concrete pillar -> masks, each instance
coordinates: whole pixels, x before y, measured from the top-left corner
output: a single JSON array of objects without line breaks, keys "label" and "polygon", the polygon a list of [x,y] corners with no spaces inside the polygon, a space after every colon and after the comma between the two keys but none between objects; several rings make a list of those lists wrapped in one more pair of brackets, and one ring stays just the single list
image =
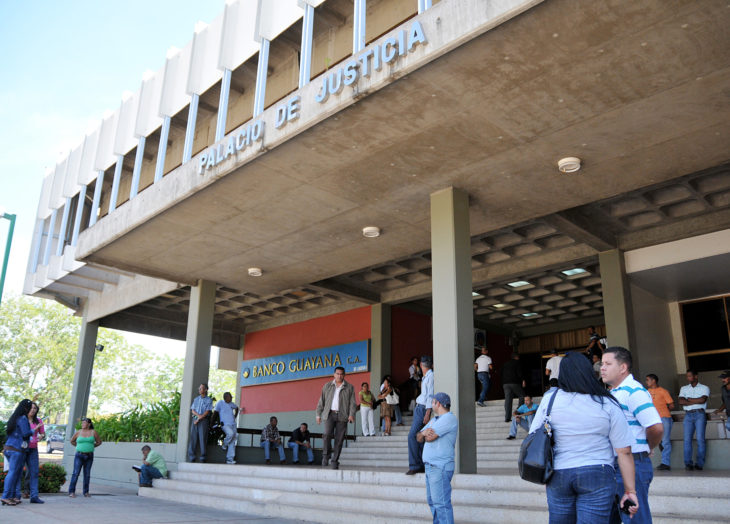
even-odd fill
[{"label": "concrete pillar", "polygon": [[[372,391],[378,392],[382,377],[387,374],[391,373],[391,306],[388,304],[375,304],[371,306],[371,332],[370,365],[371,374],[370,385]],[[360,385],[354,385],[358,391]]]},{"label": "concrete pillar", "polygon": [[73,465],[73,449],[69,442],[75,431],[75,425],[81,417],[86,415],[88,404],[99,323],[98,321],[88,322],[84,313],[81,327],[71,399],[66,430],[64,462],[67,471],[72,471]]},{"label": "concrete pillar", "polygon": [[186,350],[181,397],[177,450],[176,454],[178,462],[186,462],[191,418],[190,407],[194,398],[198,395],[198,386],[203,382],[207,383],[209,372],[216,286],[214,282],[200,280],[197,286],[191,287],[186,340]]},{"label": "concrete pillar", "polygon": [[475,392],[473,374],[473,318],[471,280],[471,257],[468,194],[460,189],[448,188],[431,194],[432,293],[433,311],[433,343],[435,392],[443,391],[449,394],[452,402],[451,410],[459,419],[459,432],[456,449],[456,473],[476,473],[476,463]]},{"label": "concrete pillar", "polygon": [[602,284],[603,303],[608,345],[613,346],[622,346],[632,351],[634,359],[634,367],[639,368],[638,360],[635,349],[635,333],[633,319],[633,311],[629,283],[626,273],[624,255],[619,249],[599,253],[599,260]]}]

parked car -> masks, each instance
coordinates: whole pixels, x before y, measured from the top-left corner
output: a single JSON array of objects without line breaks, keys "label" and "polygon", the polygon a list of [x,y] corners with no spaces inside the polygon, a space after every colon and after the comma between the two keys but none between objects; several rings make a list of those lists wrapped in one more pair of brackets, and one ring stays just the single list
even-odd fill
[{"label": "parked car", "polygon": [[39,453],[51,453],[55,450],[63,451],[64,447],[64,442],[66,429],[65,425],[49,424],[45,426],[46,432],[46,438],[39,443]]}]

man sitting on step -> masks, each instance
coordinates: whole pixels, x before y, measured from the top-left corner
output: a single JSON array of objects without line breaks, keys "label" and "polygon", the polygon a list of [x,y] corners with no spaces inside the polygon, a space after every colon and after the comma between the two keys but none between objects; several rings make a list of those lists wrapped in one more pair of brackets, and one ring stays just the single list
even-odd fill
[{"label": "man sitting on step", "polygon": [[518,425],[523,427],[528,433],[533,419],[538,407],[539,406],[533,403],[531,396],[526,395],[523,404],[516,409],[513,413],[514,417],[512,421],[509,435],[506,440],[515,440],[518,427]]},{"label": "man sitting on step", "polygon": [[281,465],[286,463],[284,450],[279,432],[277,427],[278,421],[276,417],[272,416],[270,419],[270,423],[262,430],[260,446],[264,448],[266,465],[271,463],[270,456],[270,447],[275,446],[278,450]]},{"label": "man sitting on step", "polygon": [[314,456],[310,441],[310,433],[308,430],[308,424],[303,422],[300,427],[294,430],[289,440],[288,445],[292,450],[294,464],[299,464],[299,449],[301,445],[306,451],[309,465],[312,465],[314,461]]},{"label": "man sitting on step", "polygon": [[141,448],[143,456],[143,461],[141,466],[133,466],[133,469],[138,472],[140,487],[153,487],[152,480],[165,477],[168,473],[166,462],[159,452],[151,450],[150,445],[145,445]]}]

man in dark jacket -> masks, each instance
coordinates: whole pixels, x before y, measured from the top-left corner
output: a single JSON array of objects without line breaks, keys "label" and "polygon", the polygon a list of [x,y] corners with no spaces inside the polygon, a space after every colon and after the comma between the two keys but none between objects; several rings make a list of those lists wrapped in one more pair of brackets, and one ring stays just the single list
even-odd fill
[{"label": "man in dark jacket", "polygon": [[502,369],[502,381],[505,398],[505,422],[510,422],[511,420],[513,398],[516,396],[519,398],[519,405],[523,405],[525,393],[523,389],[526,385],[522,372],[519,360],[519,354],[513,353],[511,359],[505,363]]},{"label": "man in dark jacket", "polygon": [[[330,463],[330,457],[332,458],[331,469],[338,469],[341,450],[347,428],[347,423],[353,423],[356,410],[354,387],[344,380],[345,372],[344,367],[336,367],[334,375],[334,380],[325,384],[322,389],[321,395],[316,410],[316,421],[318,425],[324,420],[323,447],[323,453],[322,466],[327,467]],[[331,446],[331,439],[334,433],[334,450]]]}]

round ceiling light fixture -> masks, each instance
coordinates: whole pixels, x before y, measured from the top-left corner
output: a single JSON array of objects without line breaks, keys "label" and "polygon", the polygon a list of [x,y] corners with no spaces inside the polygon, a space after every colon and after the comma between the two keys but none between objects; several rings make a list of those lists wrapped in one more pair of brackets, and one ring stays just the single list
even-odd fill
[{"label": "round ceiling light fixture", "polygon": [[375,238],[379,236],[380,234],[380,228],[375,226],[368,226],[363,228],[362,233],[364,237],[369,238]]},{"label": "round ceiling light fixture", "polygon": [[248,275],[254,277],[258,277],[262,276],[262,269],[257,267],[250,267],[252,268],[248,268]]},{"label": "round ceiling light fixture", "polygon": [[558,167],[561,172],[566,173],[570,173],[577,172],[581,167],[581,159],[574,157],[567,157],[558,161]]}]

